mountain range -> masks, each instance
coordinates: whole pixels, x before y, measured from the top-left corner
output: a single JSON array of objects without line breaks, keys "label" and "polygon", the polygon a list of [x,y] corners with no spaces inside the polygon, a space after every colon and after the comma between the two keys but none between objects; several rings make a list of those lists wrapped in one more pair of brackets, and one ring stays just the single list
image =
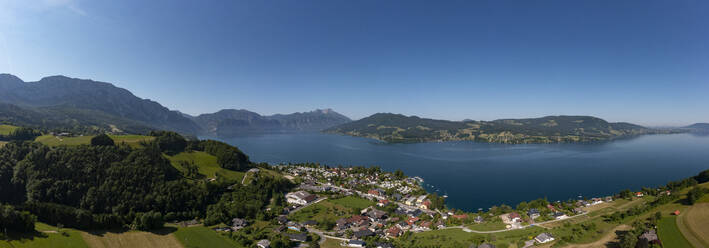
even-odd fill
[{"label": "mountain range", "polygon": [[280,114],[265,116],[246,110],[227,109],[210,114],[203,114],[193,118],[200,126],[204,127],[207,134],[219,137],[234,137],[243,134],[285,132],[316,132],[334,126],[350,122],[352,120],[330,109],[317,110],[309,112],[295,113],[286,115]]},{"label": "mountain range", "polygon": [[211,114],[205,114],[193,117],[178,111],[171,110],[152,100],[139,98],[126,89],[117,87],[109,83],[58,76],[45,77],[36,82],[25,82],[16,76],[8,74],[0,74],[0,122],[5,122],[48,129],[61,129],[82,132],[92,131],[99,132],[145,133],[151,130],[170,130],[191,135],[213,135],[223,137],[232,137],[240,134],[282,132],[317,131],[352,120],[330,109],[284,115],[262,116],[256,113],[244,110],[224,110]]},{"label": "mountain range", "polygon": [[476,121],[468,119],[461,121],[438,120],[387,113],[380,113],[355,121],[330,109],[319,109],[314,111],[289,114],[262,115],[243,109],[225,109],[218,112],[193,116],[169,109],[154,101],[137,97],[129,91],[104,82],[60,76],[45,77],[36,82],[26,82],[13,75],[0,73],[0,123],[8,123],[45,129],[80,132],[146,133],[152,130],[169,130],[188,135],[200,135],[227,138],[242,135],[293,132],[314,132],[321,131],[377,139],[389,142],[419,142],[469,140],[485,142],[521,143],[582,142],[605,140],[650,133],[702,130],[709,130],[709,124],[699,123],[680,129],[652,129],[628,123],[611,123],[599,118],[588,116],[552,116],[524,119],[504,119],[489,121]]},{"label": "mountain range", "polygon": [[503,119],[491,121],[475,121],[471,120],[457,121],[438,120],[387,113],[379,113],[362,119],[330,128],[324,132],[371,138],[393,143],[471,140],[471,141],[505,143],[545,143],[568,142],[588,142],[606,140],[622,137],[658,132],[660,131],[628,123],[611,123],[599,118],[588,116],[548,116],[540,118],[516,119]]}]

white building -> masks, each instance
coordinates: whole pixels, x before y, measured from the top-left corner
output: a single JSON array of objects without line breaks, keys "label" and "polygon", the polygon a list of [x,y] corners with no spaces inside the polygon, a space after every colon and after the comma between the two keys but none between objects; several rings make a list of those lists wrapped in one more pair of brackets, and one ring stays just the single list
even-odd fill
[{"label": "white building", "polygon": [[296,191],[298,192],[293,192],[286,194],[286,199],[288,203],[300,205],[304,205],[309,203],[313,201],[317,198],[315,195],[308,193],[304,191]]},{"label": "white building", "polygon": [[536,241],[540,243],[545,243],[550,242],[555,240],[553,236],[550,235],[552,234],[546,233],[542,233],[535,237],[535,241]]}]

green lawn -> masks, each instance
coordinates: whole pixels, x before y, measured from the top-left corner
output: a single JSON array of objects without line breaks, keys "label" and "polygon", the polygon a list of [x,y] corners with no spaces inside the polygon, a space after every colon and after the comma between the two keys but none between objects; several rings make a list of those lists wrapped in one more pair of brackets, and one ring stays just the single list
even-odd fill
[{"label": "green lawn", "polygon": [[240,247],[236,242],[206,227],[200,226],[193,227],[182,227],[172,234],[178,239],[178,241],[186,247],[184,248],[201,247],[218,248],[225,247],[223,248],[232,247]]},{"label": "green lawn", "polygon": [[[85,144],[90,144],[91,140],[94,136],[88,136],[66,137],[57,137],[50,135],[45,135],[38,137],[34,140],[49,146],[57,146],[64,145],[73,146]],[[149,141],[155,138],[154,137],[138,135],[110,135],[116,144],[124,143],[135,148],[140,146],[140,141]]]},{"label": "green lawn", "polygon": [[326,200],[327,201],[322,201],[304,208],[292,214],[289,218],[296,221],[301,222],[308,220],[314,220],[320,223],[330,222],[334,223],[338,218],[348,217],[352,215],[352,209],[344,207],[340,205],[335,204]]},{"label": "green lawn", "polygon": [[[489,221],[482,223],[469,225],[465,226],[472,230],[481,231],[487,231],[500,230],[505,229],[506,226],[507,225],[500,221],[494,221],[494,222]],[[500,219],[496,217],[494,217],[496,218]]]},{"label": "green lawn", "polygon": [[201,151],[193,151],[191,152],[186,152],[180,153],[174,156],[166,156],[171,162],[173,166],[179,170],[184,170],[179,163],[181,161],[192,162],[199,167],[199,173],[209,178],[215,178],[217,173],[225,177],[230,180],[236,180],[240,181],[243,177],[245,173],[224,169],[218,165],[216,157]]},{"label": "green lawn", "polygon": [[44,135],[36,138],[35,141],[43,144],[49,146],[61,146],[59,145],[75,146],[85,144],[90,144],[90,141],[93,136],[88,136],[66,137],[56,137],[52,135]]},{"label": "green lawn", "polygon": [[0,125],[0,135],[6,135],[10,133],[16,129],[18,128],[18,127],[10,125]]},{"label": "green lawn", "polygon": [[661,219],[658,224],[658,236],[661,241],[665,247],[693,247],[685,238],[680,231],[676,225],[676,216],[668,216]]},{"label": "green lawn", "polygon": [[[57,232],[57,228],[38,222],[35,228],[38,232],[33,235],[25,235],[17,237],[11,237],[14,239],[9,241],[5,240],[0,240],[0,248],[41,248],[45,247],[60,248],[79,248],[88,247],[81,236],[79,231],[67,228],[61,229],[65,234],[52,232]],[[53,233],[46,233],[51,232]]]},{"label": "green lawn", "polygon": [[366,199],[358,197],[352,196],[348,196],[343,198],[335,199],[329,199],[326,201],[345,207],[345,208],[356,209],[354,208],[362,209],[366,208],[375,204],[375,203]]}]

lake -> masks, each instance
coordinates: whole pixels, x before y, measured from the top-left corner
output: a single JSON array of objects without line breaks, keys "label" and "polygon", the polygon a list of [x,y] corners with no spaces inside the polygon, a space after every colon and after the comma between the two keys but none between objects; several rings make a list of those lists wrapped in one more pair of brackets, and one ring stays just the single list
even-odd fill
[{"label": "lake", "polygon": [[586,144],[530,144],[516,145],[464,142],[401,144],[388,144],[370,139],[328,134],[310,133],[306,134],[276,134],[242,137],[226,140],[230,144],[235,145],[249,155],[252,161],[273,163],[294,162],[317,162],[329,166],[346,165],[381,166],[385,171],[403,170],[408,176],[421,176],[428,191],[448,195],[447,203],[449,207],[472,211],[501,204],[514,206],[519,202],[545,197],[551,201],[610,195],[626,188],[637,190],[644,186],[660,186],[670,181],[686,178],[709,168],[709,137],[689,134],[648,135],[602,143]]}]

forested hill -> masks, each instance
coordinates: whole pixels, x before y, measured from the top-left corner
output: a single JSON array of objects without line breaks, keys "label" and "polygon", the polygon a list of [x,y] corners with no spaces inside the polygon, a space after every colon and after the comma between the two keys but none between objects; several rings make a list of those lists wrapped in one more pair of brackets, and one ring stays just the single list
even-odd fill
[{"label": "forested hill", "polygon": [[193,119],[204,129],[206,134],[226,138],[245,134],[264,133],[297,132],[320,131],[327,128],[352,121],[349,118],[330,109],[318,110],[307,112],[288,114],[278,114],[270,116],[265,116],[246,110],[227,109],[211,114],[203,114]]},{"label": "forested hill", "polygon": [[709,123],[697,123],[684,127],[687,129],[689,129],[701,131],[709,131]]},{"label": "forested hill", "polygon": [[[231,224],[232,218],[243,218],[253,220],[257,218],[270,219],[276,216],[285,205],[283,195],[293,187],[292,183],[264,165],[252,164],[247,156],[237,148],[221,142],[208,140],[187,140],[175,132],[152,132],[139,143],[120,143],[107,135],[99,135],[92,138],[90,143],[52,146],[32,141],[37,134],[30,129],[19,127],[9,135],[4,135],[10,142],[0,146],[0,208],[5,211],[0,216],[0,227],[6,232],[34,232],[34,216],[40,221],[46,223],[58,223],[66,227],[102,230],[120,228],[149,230],[161,228],[164,221],[176,221],[202,219],[206,225]],[[256,166],[263,166],[264,175],[245,183],[241,181],[245,171]],[[16,213],[13,209],[28,211],[32,215]],[[269,207],[276,211],[265,211]]]},{"label": "forested hill", "polygon": [[12,123],[37,126],[30,122],[21,122],[13,119],[22,118],[22,114],[18,115],[7,114],[4,110],[12,109],[16,113],[26,113],[27,116],[34,115],[40,119],[34,119],[38,122],[45,120],[51,124],[43,126],[58,127],[70,126],[74,127],[88,126],[109,131],[124,131],[134,133],[143,133],[150,129],[166,129],[188,134],[198,134],[201,128],[188,118],[176,111],[172,111],[154,101],[138,98],[129,91],[108,83],[58,76],[45,77],[36,82],[25,82],[11,74],[0,74],[0,103],[4,103],[0,118]]},{"label": "forested hill", "polygon": [[611,123],[599,118],[588,116],[550,116],[539,118],[517,119],[503,119],[491,121],[474,121],[470,120],[458,121],[436,120],[398,114],[384,113],[379,113],[362,119],[325,130],[325,132],[372,138],[389,142],[419,142],[467,140],[485,142],[512,143],[544,143],[567,142],[588,142],[606,140],[622,137],[650,133],[655,131],[644,127],[628,123]]}]

